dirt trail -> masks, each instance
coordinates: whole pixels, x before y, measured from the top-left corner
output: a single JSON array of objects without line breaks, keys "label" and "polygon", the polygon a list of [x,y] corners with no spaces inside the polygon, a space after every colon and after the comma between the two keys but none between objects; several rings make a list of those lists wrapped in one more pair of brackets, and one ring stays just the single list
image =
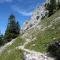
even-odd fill
[{"label": "dirt trail", "polygon": [[1,53],[9,46],[13,43],[14,43],[16,39],[11,40],[13,41],[7,43],[3,46],[0,47],[0,53]]},{"label": "dirt trail", "polygon": [[27,45],[30,41],[31,42],[30,40],[28,43],[28,41],[24,43],[24,45],[16,47],[16,49],[20,49],[24,51],[24,59],[27,60],[55,60],[53,58],[49,57],[45,54],[43,53],[37,52],[33,50],[26,49],[24,48],[26,44]]}]

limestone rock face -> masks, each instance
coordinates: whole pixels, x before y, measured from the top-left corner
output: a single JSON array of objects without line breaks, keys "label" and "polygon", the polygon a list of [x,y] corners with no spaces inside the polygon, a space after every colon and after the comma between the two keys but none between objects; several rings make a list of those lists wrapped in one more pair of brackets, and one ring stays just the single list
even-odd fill
[{"label": "limestone rock face", "polygon": [[26,30],[35,25],[39,23],[42,17],[45,17],[48,13],[49,12],[45,9],[44,5],[42,6],[40,6],[35,9],[30,19],[28,21],[27,19],[25,23],[24,21],[23,30]]}]

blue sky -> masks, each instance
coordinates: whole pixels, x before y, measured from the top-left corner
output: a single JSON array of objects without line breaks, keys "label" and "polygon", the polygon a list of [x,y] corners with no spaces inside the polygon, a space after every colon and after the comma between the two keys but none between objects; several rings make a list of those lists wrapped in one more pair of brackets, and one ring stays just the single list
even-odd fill
[{"label": "blue sky", "polygon": [[31,17],[33,11],[36,7],[37,6],[41,5],[45,0],[0,0],[0,29],[1,33],[4,33],[5,32],[8,21],[9,16],[12,14],[14,14],[16,18],[16,20],[18,20],[21,27],[25,21],[26,20]]}]

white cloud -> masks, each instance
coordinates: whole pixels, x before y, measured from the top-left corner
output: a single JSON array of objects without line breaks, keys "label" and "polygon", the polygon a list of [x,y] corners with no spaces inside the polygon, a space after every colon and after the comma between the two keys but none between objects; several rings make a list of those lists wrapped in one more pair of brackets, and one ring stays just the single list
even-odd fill
[{"label": "white cloud", "polygon": [[28,12],[20,11],[16,11],[19,13],[26,16],[31,16],[32,14],[32,12]]},{"label": "white cloud", "polygon": [[11,2],[14,0],[0,0],[0,3]]},{"label": "white cloud", "polygon": [[28,10],[22,10],[17,7],[18,6],[13,5],[12,8],[14,11],[25,16],[31,16],[32,15],[32,11],[28,12],[26,11]]}]

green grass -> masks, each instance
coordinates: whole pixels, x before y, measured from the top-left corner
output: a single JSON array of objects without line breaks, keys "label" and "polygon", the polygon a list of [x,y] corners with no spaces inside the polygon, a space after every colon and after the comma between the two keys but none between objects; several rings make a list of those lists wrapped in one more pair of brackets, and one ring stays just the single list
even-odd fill
[{"label": "green grass", "polygon": [[21,50],[16,49],[14,50],[13,50],[9,52],[8,51],[3,53],[3,54],[0,55],[0,60],[23,60],[23,54]]},{"label": "green grass", "polygon": [[2,53],[1,55],[0,53],[0,60],[23,60],[23,52],[20,50],[16,49],[17,46],[23,45],[24,41],[25,42],[20,36],[16,38],[15,42],[11,45],[7,47],[6,48]]},{"label": "green grass", "polygon": [[48,18],[47,17],[41,20],[40,24],[44,26],[44,27],[50,25],[53,20],[54,22],[55,18],[60,17],[60,10],[57,11],[57,12]]},{"label": "green grass", "polygon": [[7,47],[6,50],[10,50],[16,48],[16,47],[24,44],[25,40],[24,40],[19,36],[18,36],[13,44]]},{"label": "green grass", "polygon": [[[52,38],[56,38],[56,39],[60,38],[60,19],[58,20],[57,20],[54,22],[53,23],[53,25],[51,27],[47,28],[45,29],[47,30],[42,31],[38,31],[39,33],[38,32],[36,38],[38,38],[34,41],[33,41],[27,45],[26,46],[25,48],[32,50],[33,50],[41,52],[46,52],[47,50],[48,44],[49,44],[55,40]],[[54,14],[50,17],[45,19],[42,21],[40,22],[42,22],[44,26],[46,26],[50,25],[50,23],[56,19],[54,18],[56,18],[60,16],[60,12],[59,14],[60,10]],[[35,46],[32,45],[35,44]],[[35,31],[35,33],[36,33],[36,32]],[[54,19],[54,20],[53,20],[53,19]]]},{"label": "green grass", "polygon": [[[55,38],[57,39],[60,38],[60,19],[59,20],[54,21],[56,17],[56,18],[60,16],[60,10],[58,11],[50,17],[48,18],[45,18],[43,20],[41,20],[40,24],[43,25],[43,28],[49,26],[53,22],[53,25],[50,27],[49,28],[46,28],[46,30],[42,31],[37,29],[36,30],[32,29],[28,31],[26,33],[29,33],[25,37],[27,38],[30,38],[30,36],[32,36],[31,38],[33,38],[36,37],[36,40],[35,41],[33,41],[26,45],[25,48],[32,50],[39,51],[39,52],[46,52],[47,51],[48,44],[52,43],[54,40],[53,38]],[[18,49],[15,49],[17,46],[20,46],[24,44],[25,40],[23,39],[20,36],[16,38],[16,41],[13,44],[7,47],[4,52],[2,54],[0,54],[0,60],[23,60],[23,51],[20,50]],[[32,45],[35,44],[35,46]],[[53,21],[54,21],[54,22]]]}]

